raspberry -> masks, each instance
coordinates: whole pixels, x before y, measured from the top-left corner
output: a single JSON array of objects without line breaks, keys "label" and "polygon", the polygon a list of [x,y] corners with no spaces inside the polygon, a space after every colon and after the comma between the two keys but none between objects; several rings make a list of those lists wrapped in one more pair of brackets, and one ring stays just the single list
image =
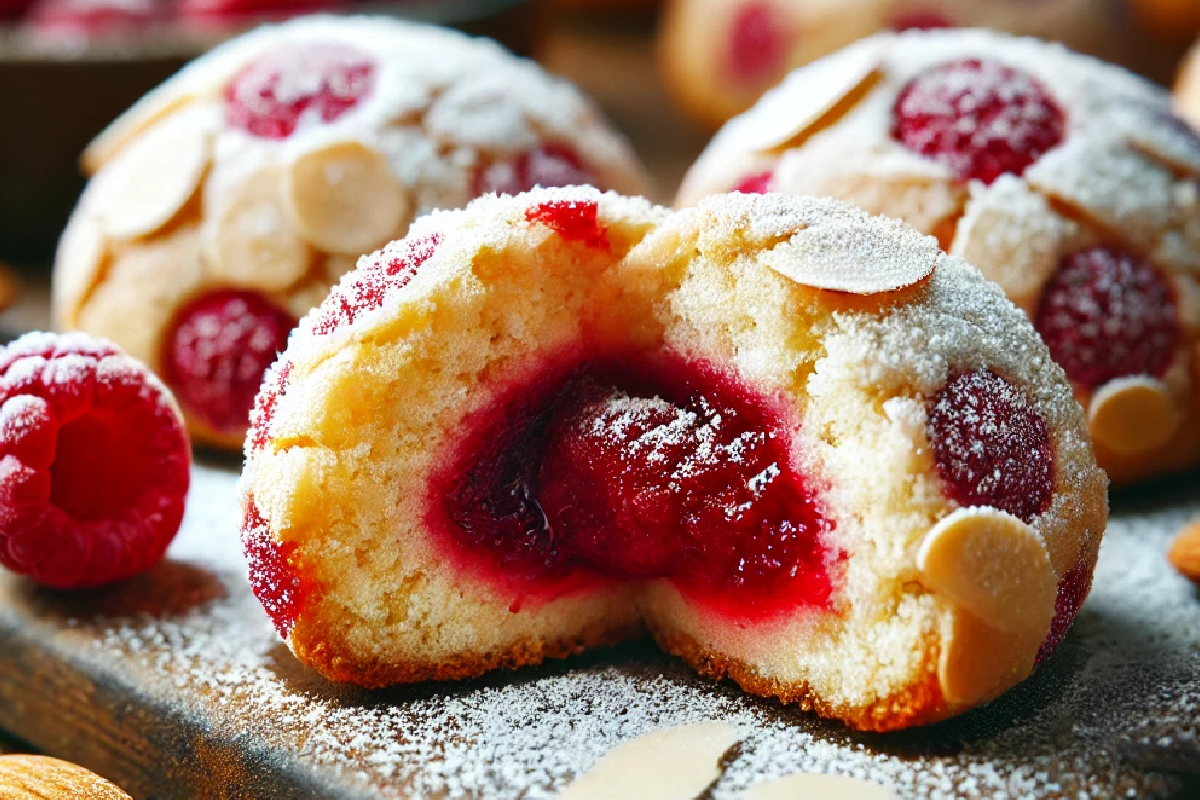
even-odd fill
[{"label": "raspberry", "polygon": [[529,208],[526,212],[526,219],[531,223],[540,223],[555,230],[561,238],[571,241],[581,241],[590,247],[608,250],[609,246],[605,227],[598,222],[598,203],[593,201],[584,202],[563,200],[546,202]]},{"label": "raspberry", "polygon": [[472,187],[475,197],[490,193],[516,195],[539,186],[549,188],[573,185],[597,185],[597,180],[574,150],[564,145],[550,142],[510,159],[487,164],[476,172]]},{"label": "raspberry", "polygon": [[765,171],[760,173],[756,173],[745,177],[734,187],[733,191],[748,194],[763,194],[769,192],[774,175],[773,171]]},{"label": "raspberry", "polygon": [[165,380],[174,388],[184,408],[219,434],[240,435],[248,426],[248,417],[265,371],[286,344],[288,334],[297,321],[255,293],[225,290],[200,296],[177,315],[173,329],[166,339],[163,360]]},{"label": "raspberry", "polygon": [[962,179],[977,179],[988,185],[1004,174],[1020,175],[1042,155],[1062,142],[1065,132],[1065,116],[1059,105],[1043,86],[1027,73],[989,60],[971,59],[938,65],[917,76],[901,92],[893,110],[893,137],[913,151],[945,164]]},{"label": "raspberry", "polygon": [[1161,376],[1170,365],[1181,333],[1173,289],[1153,266],[1143,259],[1100,246],[1068,256],[1044,289],[1034,324],[1045,340],[1055,361],[1062,366],[1072,381],[1092,390],[1115,378],[1136,375]]},{"label": "raspberry", "polygon": [[29,334],[0,350],[0,564],[54,588],[89,587],[132,576],[157,564],[180,526],[189,480],[190,451],[183,423],[168,391],[145,367],[109,343],[78,334]]},{"label": "raspberry", "polygon": [[271,534],[266,521],[251,497],[246,504],[241,531],[243,548],[248,564],[248,576],[253,594],[261,603],[279,634],[286,639],[292,630],[310,590],[309,583],[293,565],[294,555],[296,547],[294,543],[278,543]]},{"label": "raspberry", "polygon": [[408,283],[423,264],[431,258],[442,241],[441,234],[405,239],[388,245],[373,264],[361,265],[345,277],[340,285],[335,286],[319,308],[314,318],[313,329],[316,334],[324,336],[351,324],[362,314],[380,308],[388,292],[400,289]]},{"label": "raspberry", "polygon": [[301,48],[291,45],[277,48],[262,55],[231,81],[225,92],[226,113],[230,124],[259,138],[286,139],[301,125],[333,122],[354,108],[374,90],[377,66],[370,56],[356,48],[341,44],[324,43]]},{"label": "raspberry", "polygon": [[270,428],[274,418],[279,399],[285,394],[291,371],[291,362],[281,359],[267,371],[250,414],[250,426],[248,436],[249,454],[265,448],[270,438]]},{"label": "raspberry", "polygon": [[1051,656],[1062,642],[1069,631],[1090,591],[1093,574],[1087,563],[1081,555],[1079,562],[1063,576],[1059,584],[1056,600],[1056,614],[1052,621],[1050,631],[1040,648],[1035,663],[1039,665]]},{"label": "raspberry", "polygon": [[1044,420],[1032,406],[1024,392],[1003,378],[989,371],[954,373],[940,392],[930,400],[928,410],[930,434],[937,470],[946,485],[950,497],[964,507],[989,506],[1003,510],[1027,522],[1049,507],[1053,491],[1053,450]]},{"label": "raspberry", "polygon": [[772,3],[755,0],[739,6],[729,26],[730,36],[726,58],[727,71],[736,81],[747,84],[761,84],[768,81],[783,67],[787,45],[783,32],[783,24]]}]

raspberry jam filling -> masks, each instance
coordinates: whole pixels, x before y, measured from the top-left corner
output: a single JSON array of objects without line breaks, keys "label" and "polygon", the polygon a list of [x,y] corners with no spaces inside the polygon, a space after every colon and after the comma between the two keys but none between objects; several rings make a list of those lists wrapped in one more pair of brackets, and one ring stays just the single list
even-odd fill
[{"label": "raspberry jam filling", "polygon": [[165,342],[164,376],[185,409],[219,434],[238,435],[247,427],[249,414],[267,368],[286,345],[288,336],[297,321],[256,293],[226,290],[201,296],[180,312]]},{"label": "raspberry jam filling", "polygon": [[266,52],[232,80],[225,92],[226,115],[231,125],[259,138],[287,139],[303,124],[333,122],[351,110],[374,90],[377,66],[369,55],[353,47],[341,44],[323,43],[301,47],[289,45]]},{"label": "raspberry jam filling", "polygon": [[764,194],[770,191],[774,175],[773,169],[750,175],[743,178],[734,186],[733,191],[745,194]]},{"label": "raspberry jam filling", "polygon": [[473,195],[477,197],[489,193],[516,195],[537,187],[550,188],[577,185],[599,185],[597,179],[585,165],[578,153],[568,146],[556,143],[547,143],[513,157],[482,164],[475,173],[472,185]]},{"label": "raspberry jam filling", "polygon": [[1073,382],[1092,390],[1111,380],[1134,375],[1161,376],[1170,365],[1180,336],[1179,321],[1174,291],[1158,270],[1144,259],[1099,246],[1068,256],[1044,290],[1034,323],[1055,358]]},{"label": "raspberry jam filling", "polygon": [[1046,423],[1021,389],[993,372],[981,370],[952,374],[944,387],[929,401],[928,416],[931,441],[937,470],[945,484],[947,495],[964,507],[989,506],[1000,509],[1028,522],[1049,508],[1053,493],[1054,455]]},{"label": "raspberry jam filling", "polygon": [[772,78],[784,64],[787,44],[784,33],[784,23],[771,3],[757,0],[742,5],[736,12],[730,24],[730,36],[726,58],[728,73],[738,82],[748,84],[759,84]]},{"label": "raspberry jam filling", "polygon": [[1053,97],[1032,75],[990,60],[970,59],[938,65],[920,74],[901,91],[893,110],[892,137],[914,152],[945,164],[962,179],[976,179],[990,185],[1002,174],[1021,175],[1046,152],[1060,144],[1065,134],[1065,114]]},{"label": "raspberry jam filling", "polygon": [[307,582],[291,563],[295,545],[291,543],[280,544],[272,537],[268,525],[252,498],[248,501],[242,526],[243,549],[248,563],[248,574],[252,591],[262,605],[279,634],[286,639],[293,627],[309,592]]},{"label": "raspberry jam filling", "polygon": [[561,200],[545,202],[530,207],[526,212],[526,221],[543,224],[554,230],[563,239],[569,241],[580,241],[591,247],[606,250],[610,249],[605,226],[599,222],[599,207],[596,201],[587,201]]},{"label": "raspberry jam filling", "polygon": [[834,587],[830,566],[838,559],[821,540],[834,523],[821,515],[812,486],[790,465],[788,428],[766,399],[705,365],[673,358],[574,359],[569,367],[548,367],[508,388],[490,407],[466,420],[466,433],[445,467],[432,478],[429,525],[458,563],[522,596],[550,600],[595,580],[667,577],[684,593],[729,616],[758,618],[798,607],[827,607]]}]

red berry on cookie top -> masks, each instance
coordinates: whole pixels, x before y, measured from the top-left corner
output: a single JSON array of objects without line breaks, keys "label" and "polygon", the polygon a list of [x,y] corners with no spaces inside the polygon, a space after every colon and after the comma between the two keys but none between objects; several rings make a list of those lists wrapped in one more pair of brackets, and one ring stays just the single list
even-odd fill
[{"label": "red berry on cookie top", "polygon": [[331,123],[351,110],[374,90],[377,66],[369,54],[343,44],[323,44],[304,47],[284,47],[264,53],[242,71],[225,89],[226,111],[230,124],[257,137],[272,139],[288,139],[301,124]]},{"label": "red berry on cookie top", "polygon": [[0,564],[52,587],[65,588],[92,586],[138,574],[159,561],[181,523],[189,480],[190,449],[180,414],[168,390],[148,369],[107,342],[79,334],[56,335],[39,333],[23,336],[0,352]]},{"label": "red berry on cookie top", "polygon": [[1025,72],[988,59],[965,59],[936,66],[915,77],[899,94],[893,114],[893,136],[909,149],[948,165],[957,175],[990,184],[1002,174],[1022,175],[1038,158],[1064,140],[1066,121],[1064,111],[1039,81]]},{"label": "red berry on cookie top", "polygon": [[203,295],[180,311],[169,336],[163,358],[164,378],[177,394],[182,407],[213,431],[237,436],[248,425],[248,417],[266,370],[284,348],[296,320],[255,293],[229,290]]}]

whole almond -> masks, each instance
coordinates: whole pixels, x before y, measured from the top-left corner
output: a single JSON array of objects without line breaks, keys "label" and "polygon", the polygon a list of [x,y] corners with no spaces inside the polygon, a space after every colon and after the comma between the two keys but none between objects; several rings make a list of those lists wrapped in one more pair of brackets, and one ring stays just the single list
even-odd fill
[{"label": "whole almond", "polygon": [[1181,532],[1173,542],[1168,552],[1168,560],[1181,574],[1195,582],[1200,583],[1200,520],[1197,520]]},{"label": "whole almond", "polygon": [[96,774],[80,766],[50,757],[34,755],[0,755],[0,796],[6,800],[131,800],[130,796],[115,785]]}]

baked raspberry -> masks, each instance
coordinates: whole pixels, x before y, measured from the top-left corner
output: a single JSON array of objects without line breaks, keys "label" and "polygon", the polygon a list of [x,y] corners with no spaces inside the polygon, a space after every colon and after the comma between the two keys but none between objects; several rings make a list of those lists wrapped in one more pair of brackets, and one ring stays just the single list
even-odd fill
[{"label": "baked raspberry", "polygon": [[254,292],[224,290],[201,296],[180,311],[166,340],[163,359],[165,380],[174,388],[184,408],[216,432],[237,435],[246,428],[250,411],[266,370],[286,344],[288,335],[297,321]]},{"label": "baked raspberry", "polygon": [[970,59],[938,65],[917,76],[901,91],[893,111],[893,136],[910,150],[945,164],[962,179],[977,179],[989,185],[1002,174],[1022,175],[1028,167],[1061,142],[1065,134],[1065,115],[1058,103],[1040,83],[1027,73],[991,60]]},{"label": "baked raspberry", "polygon": [[167,389],[145,367],[109,343],[79,334],[56,335],[28,334],[0,351],[0,564],[57,589],[92,586],[139,574],[159,561],[180,526],[189,480],[190,451],[182,420]]},{"label": "baked raspberry", "polygon": [[907,12],[900,12],[893,16],[889,27],[894,31],[900,32],[910,30],[930,30],[956,27],[954,22],[944,14],[936,11],[928,10],[914,10]]},{"label": "baked raspberry", "polygon": [[774,175],[773,171],[765,171],[760,173],[756,173],[745,177],[734,187],[733,191],[748,194],[761,194],[769,192]]},{"label": "baked raspberry", "polygon": [[783,67],[787,45],[784,34],[784,23],[775,7],[771,3],[760,0],[753,0],[738,7],[729,26],[730,36],[726,60],[728,73],[738,82],[749,84],[758,84],[770,79]]},{"label": "baked raspberry", "polygon": [[1104,247],[1096,247],[1068,256],[1043,291],[1034,325],[1044,338],[1055,361],[1063,367],[1071,381],[1092,390],[1115,378],[1136,375],[1161,376],[1171,363],[1181,333],[1174,291],[1160,272],[1144,259]]},{"label": "baked raspberry", "polygon": [[260,56],[231,81],[225,92],[226,115],[230,124],[260,138],[287,139],[301,125],[333,122],[354,108],[373,91],[376,79],[376,64],[369,55],[351,46],[327,43],[309,45],[303,48],[290,45],[271,50]]},{"label": "baked raspberry", "polygon": [[224,28],[243,25],[251,21],[282,21],[299,15],[338,10],[346,4],[341,0],[180,0],[176,12],[180,19],[192,26],[207,28]]},{"label": "baked raspberry", "polygon": [[354,322],[360,314],[380,308],[387,293],[405,286],[428,259],[432,257],[441,241],[441,235],[433,234],[428,236],[403,240],[389,244],[376,261],[363,265],[347,275],[339,285],[334,287],[319,308],[313,323],[313,331],[320,335],[328,334]]},{"label": "baked raspberry", "polygon": [[930,400],[928,409],[929,433],[938,472],[945,483],[947,495],[964,507],[989,506],[1000,509],[1028,522],[1048,508],[1053,491],[1054,454],[1045,422],[1029,401],[1024,391],[989,370],[953,373],[942,390]]},{"label": "baked raspberry", "polygon": [[538,187],[550,188],[577,185],[597,185],[597,180],[574,150],[562,144],[548,143],[511,158],[483,165],[475,174],[472,188],[475,197],[490,193],[516,195]]},{"label": "baked raspberry", "polygon": [[271,535],[268,525],[252,498],[247,502],[242,527],[243,548],[248,564],[248,574],[252,592],[263,606],[277,631],[286,639],[295,623],[309,590],[307,583],[293,565],[295,545],[290,543],[277,543]]},{"label": "baked raspberry", "polygon": [[768,410],[765,400],[703,366],[672,359],[652,363],[625,360],[584,361],[573,370],[546,369],[534,381],[523,381],[485,413],[466,423],[470,432],[448,468],[431,482],[437,502],[431,523],[459,551],[483,557],[500,579],[533,591],[538,582],[561,582],[573,572],[596,572],[613,577],[667,577],[682,589],[735,616],[770,614],[782,608],[826,605],[833,590],[822,535],[833,526],[821,515],[801,476],[790,467],[785,431]]},{"label": "baked raspberry", "polygon": [[85,41],[102,39],[107,37],[130,36],[141,34],[149,27],[166,21],[165,5],[154,0],[40,0],[30,9],[28,23],[38,34]]},{"label": "baked raspberry", "polygon": [[1077,616],[1090,591],[1093,576],[1091,565],[1082,557],[1079,562],[1063,576],[1059,584],[1055,607],[1056,612],[1051,624],[1051,628],[1038,653],[1035,664],[1041,664],[1054,653],[1072,627]]},{"label": "baked raspberry", "polygon": [[527,221],[546,225],[554,230],[565,240],[582,242],[591,247],[609,250],[609,244],[604,226],[598,222],[598,202],[586,201],[563,200],[546,202],[530,207],[526,212]]}]

